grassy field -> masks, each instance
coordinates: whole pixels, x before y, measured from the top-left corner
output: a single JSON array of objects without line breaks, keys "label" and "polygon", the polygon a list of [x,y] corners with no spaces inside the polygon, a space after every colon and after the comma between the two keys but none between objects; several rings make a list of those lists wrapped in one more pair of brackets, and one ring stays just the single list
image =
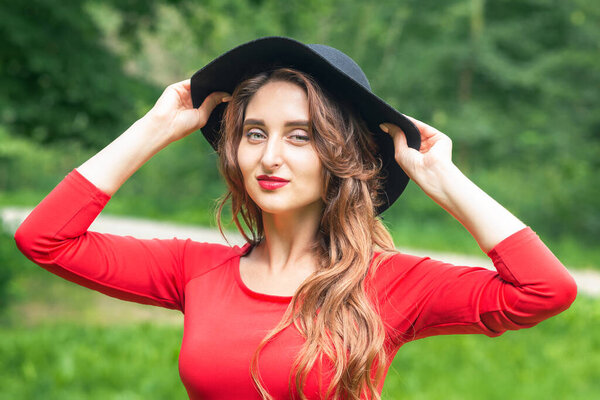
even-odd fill
[{"label": "grassy field", "polygon": [[164,399],[185,398],[185,391],[178,378],[177,369],[178,346],[181,340],[181,328],[146,323],[123,326],[100,327],[73,323],[59,323],[32,327],[16,327],[0,330],[0,397],[7,399]]},{"label": "grassy field", "polygon": [[[31,264],[14,280],[13,289],[15,300],[4,314],[0,331],[0,399],[162,399],[187,398],[178,375],[177,360],[182,334],[182,326],[165,317],[164,310],[147,306],[136,306],[115,300],[104,304],[108,298],[55,277]],[[529,330],[508,333],[498,338],[491,339],[484,336],[458,336],[434,337],[407,344],[399,351],[388,374],[384,388],[384,399],[593,399],[600,393],[600,335],[600,300],[580,296],[569,310]],[[148,313],[140,315],[142,309]]]},{"label": "grassy field", "polygon": [[384,398],[397,399],[546,399],[595,399],[600,393],[600,337],[594,333],[600,328],[600,301],[580,296],[569,310],[528,330],[507,333],[500,337],[491,339],[483,336],[453,336],[429,338],[405,345],[397,355],[385,386],[387,394]]}]

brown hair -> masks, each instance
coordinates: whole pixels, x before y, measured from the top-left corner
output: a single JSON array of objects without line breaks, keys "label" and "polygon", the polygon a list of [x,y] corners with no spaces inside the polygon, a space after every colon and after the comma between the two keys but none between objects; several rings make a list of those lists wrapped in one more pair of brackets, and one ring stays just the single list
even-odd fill
[{"label": "brown hair", "polygon": [[[380,399],[377,387],[381,383],[389,360],[384,347],[385,335],[384,325],[366,291],[365,278],[374,271],[383,259],[395,252],[391,236],[375,213],[379,201],[381,161],[377,158],[375,145],[364,122],[351,107],[327,93],[308,74],[289,68],[281,68],[261,73],[237,85],[224,115],[219,146],[220,167],[228,186],[228,192],[220,199],[217,214],[217,222],[221,230],[221,213],[227,200],[231,200],[233,221],[245,239],[254,246],[260,242],[264,234],[260,208],[251,199],[244,188],[243,178],[237,160],[237,149],[241,139],[245,110],[253,95],[268,82],[284,81],[296,84],[304,90],[308,98],[310,129],[314,147],[323,165],[324,183],[324,207],[319,230],[313,248],[319,262],[318,268],[297,290],[280,323],[262,339],[252,359],[251,372],[254,383],[264,399],[273,399],[261,384],[258,363],[258,356],[263,347],[282,330],[293,323],[306,340],[292,368],[297,393],[301,399],[305,399],[302,389],[308,373],[323,354],[331,360],[335,372],[326,394],[327,399],[335,389],[334,398],[358,399],[365,395],[371,398]],[[369,271],[376,247],[383,251]],[[246,234],[238,215],[251,234]]]}]

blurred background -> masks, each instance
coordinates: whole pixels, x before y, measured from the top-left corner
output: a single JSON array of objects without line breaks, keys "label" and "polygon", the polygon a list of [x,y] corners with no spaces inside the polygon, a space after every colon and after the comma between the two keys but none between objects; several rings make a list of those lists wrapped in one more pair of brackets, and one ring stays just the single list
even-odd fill
[{"label": "blurred background", "polygon": [[[167,84],[189,78],[195,71],[225,51],[248,40],[267,35],[288,35],[306,43],[325,43],[340,49],[358,61],[369,78],[374,92],[401,111],[434,126],[453,138],[455,163],[482,188],[531,226],[570,269],[600,270],[600,23],[600,4],[591,0],[450,0],[446,1],[270,0],[31,0],[0,2],[0,208],[34,207],[67,173],[108,144],[149,109]],[[186,398],[177,373],[177,359],[182,332],[181,317],[146,306],[119,312],[119,301],[99,300],[97,295],[53,276],[25,259],[16,249],[8,223],[0,237],[0,398],[121,399]],[[509,398],[588,399],[600,396],[600,301],[583,293],[568,311],[527,331],[508,333],[497,339],[469,336],[431,338],[403,346],[386,379],[384,399],[504,399]],[[104,213],[214,227],[214,200],[225,190],[216,167],[216,156],[199,133],[170,146],[152,159],[125,184],[107,205]],[[411,183],[402,197],[383,216],[399,247],[482,254],[470,234]]]}]

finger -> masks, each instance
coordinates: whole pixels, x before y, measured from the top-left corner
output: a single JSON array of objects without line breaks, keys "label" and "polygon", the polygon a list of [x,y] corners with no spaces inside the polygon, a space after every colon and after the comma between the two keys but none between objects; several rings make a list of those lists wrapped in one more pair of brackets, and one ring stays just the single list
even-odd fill
[{"label": "finger", "polygon": [[183,88],[189,91],[191,84],[190,78],[185,80],[173,83],[170,85],[168,86],[175,88]]},{"label": "finger", "polygon": [[408,146],[406,137],[404,131],[398,126],[392,123],[384,123],[380,124],[380,127],[383,131],[388,133],[392,138],[394,142],[395,149],[397,154],[402,154],[408,150]]},{"label": "finger", "polygon": [[385,132],[389,134],[393,139],[396,143],[396,138],[400,138],[400,141],[401,139],[405,145],[406,143],[406,138],[403,130],[398,126],[392,123],[387,122],[385,123],[380,124],[380,128]]},{"label": "finger", "polygon": [[418,129],[424,139],[432,136],[441,132],[435,128],[419,120],[408,115],[404,114]]},{"label": "finger", "polygon": [[200,108],[207,108],[211,111],[219,104],[225,101],[223,100],[232,97],[226,92],[213,92],[207,96],[204,100]]},{"label": "finger", "polygon": [[190,89],[191,85],[191,80],[189,79],[187,79],[177,83],[179,84],[177,85],[181,85],[186,89]]},{"label": "finger", "polygon": [[392,138],[394,143],[394,157],[399,166],[406,172],[409,177],[412,175],[412,170],[411,165],[414,165],[419,156],[420,156],[418,151],[408,146],[406,136],[403,130],[397,125],[390,123],[385,123],[380,125],[383,130],[388,132]]},{"label": "finger", "polygon": [[206,124],[208,120],[210,115],[216,107],[218,105],[223,102],[224,98],[230,97],[229,93],[225,92],[213,92],[205,98],[203,102],[197,110],[198,114],[198,118],[200,127],[202,127]]},{"label": "finger", "polygon": [[217,97],[218,99],[218,103],[216,104],[223,102],[227,102],[231,100],[232,98],[232,97],[229,93],[225,92],[213,92]]},{"label": "finger", "polygon": [[406,117],[414,124],[420,129],[421,127],[425,128],[429,127],[428,125],[421,121],[415,118],[405,114],[402,114]]}]

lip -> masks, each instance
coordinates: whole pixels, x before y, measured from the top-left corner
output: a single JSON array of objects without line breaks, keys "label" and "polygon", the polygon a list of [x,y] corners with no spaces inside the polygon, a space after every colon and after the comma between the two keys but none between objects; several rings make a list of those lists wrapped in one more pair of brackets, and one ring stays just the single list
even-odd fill
[{"label": "lip", "polygon": [[257,177],[257,180],[262,181],[266,181],[285,182],[289,182],[289,180],[275,176],[261,175]]},{"label": "lip", "polygon": [[269,190],[274,190],[282,187],[286,185],[289,181],[285,179],[279,177],[273,176],[261,175],[257,177],[259,185],[264,189]]}]

